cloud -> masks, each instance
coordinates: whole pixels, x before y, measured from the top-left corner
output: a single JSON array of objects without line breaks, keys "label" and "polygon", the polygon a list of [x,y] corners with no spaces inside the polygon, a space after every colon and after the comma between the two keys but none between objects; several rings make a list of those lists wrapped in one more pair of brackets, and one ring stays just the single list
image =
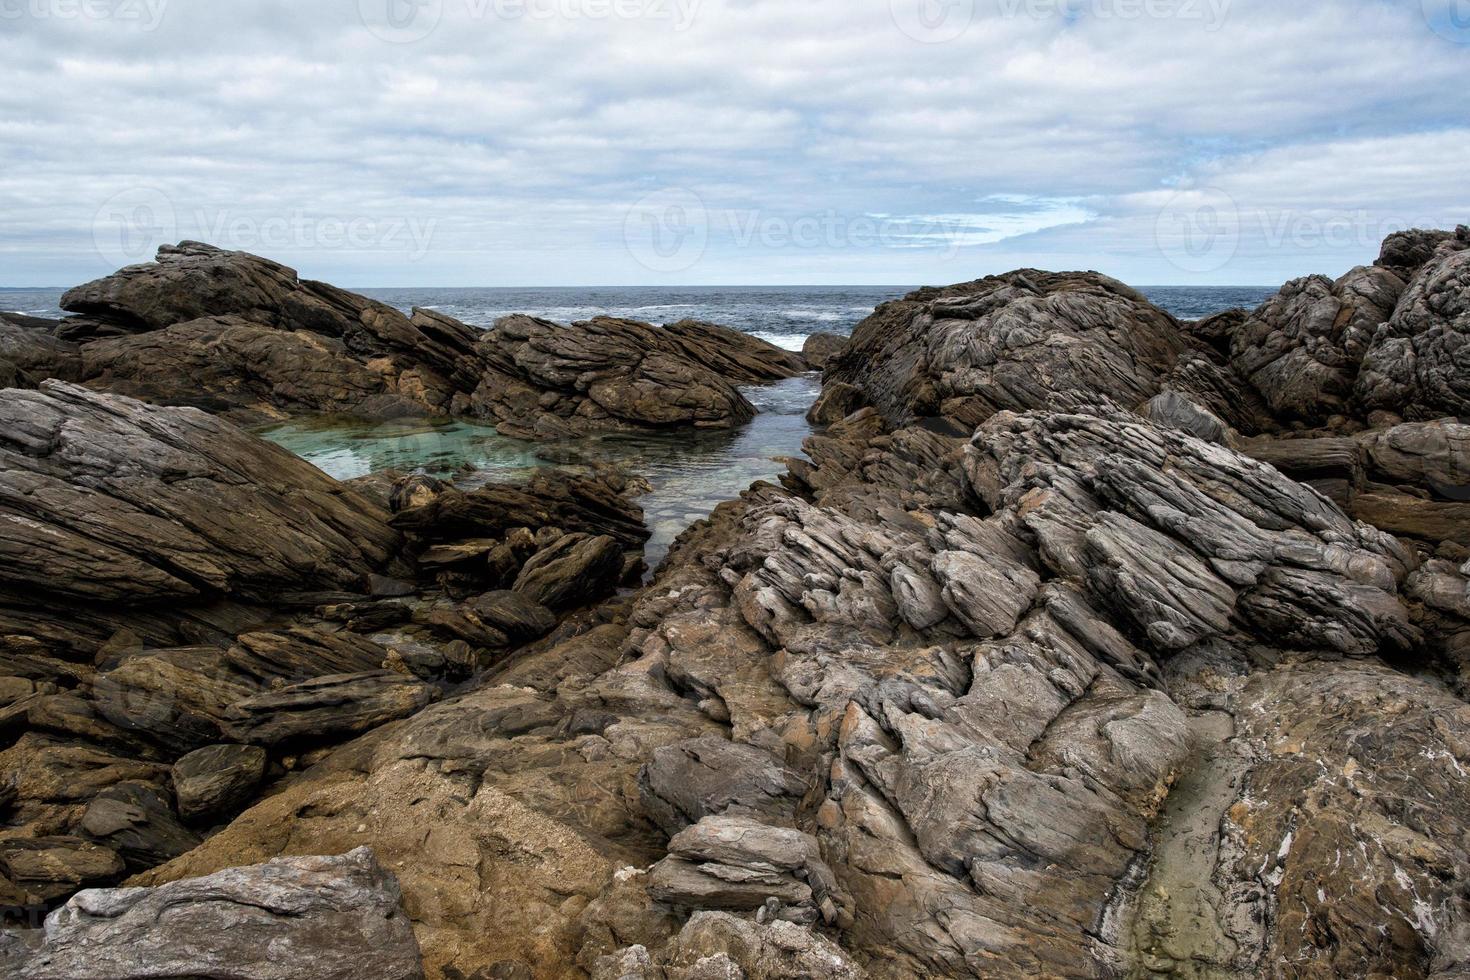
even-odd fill
[{"label": "cloud", "polygon": [[[153,236],[199,237],[265,251],[313,276],[356,285],[957,281],[1021,265],[1100,268],[1136,282],[1272,282],[1307,271],[1339,273],[1377,251],[1370,237],[1400,221],[1470,221],[1464,165],[1470,145],[1470,49],[1416,0],[846,0],[235,0],[0,0],[0,284],[70,284],[110,270],[120,257],[145,257]],[[642,260],[627,232],[641,202],[683,193],[698,201],[705,242],[692,264]],[[1194,254],[1205,220],[1217,221],[1207,262]],[[1191,210],[1202,199],[1230,206]]]}]

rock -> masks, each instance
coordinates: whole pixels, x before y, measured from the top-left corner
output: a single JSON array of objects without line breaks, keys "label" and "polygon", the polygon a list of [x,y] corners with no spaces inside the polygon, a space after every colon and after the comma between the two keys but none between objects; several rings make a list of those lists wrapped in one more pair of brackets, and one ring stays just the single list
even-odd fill
[{"label": "rock", "polygon": [[400,894],[395,878],[380,867],[366,847],[338,857],[292,857],[154,887],[85,891],[48,917],[45,937],[39,949],[8,964],[7,974],[21,980],[139,980],[156,977],[235,977],[248,980],[335,980],[368,975],[386,980],[421,980],[423,972],[414,933],[399,906]]},{"label": "rock", "polygon": [[702,321],[687,319],[663,326],[661,339],[672,340],[690,359],[732,382],[748,384],[776,381],[796,376],[809,369],[804,357],[744,332]]},{"label": "rock", "polygon": [[1354,497],[1350,506],[1354,517],[1391,533],[1431,542],[1449,541],[1470,548],[1470,502],[1442,502],[1396,491],[1387,487],[1372,486],[1365,492]]},{"label": "rock", "polygon": [[815,980],[861,980],[866,974],[838,945],[806,928],[785,921],[776,921],[760,924],[727,913],[703,912],[694,915],[670,944],[665,956],[667,976],[694,980],[710,980],[732,976],[743,976],[751,980],[795,980],[800,977]]},{"label": "rock", "polygon": [[716,737],[707,737],[659,747],[638,774],[638,785],[644,811],[671,835],[708,817],[728,814],[756,818],[779,824],[792,820],[797,801],[804,795],[807,786],[800,776],[763,750]]},{"label": "rock", "polygon": [[185,755],[173,765],[172,777],[180,815],[186,822],[217,817],[237,810],[250,799],[264,776],[267,760],[265,751],[255,746],[223,744],[205,747]]},{"label": "rock", "polygon": [[1382,244],[1379,257],[1374,264],[1389,269],[1406,281],[1410,280],[1433,256],[1440,245],[1455,238],[1454,231],[1413,229],[1390,234]]},{"label": "rock", "polygon": [[[644,524],[643,511],[633,499],[640,486],[615,468],[601,467],[589,475],[571,475],[559,472],[538,471],[531,479],[520,485],[493,484],[467,491],[449,488],[422,504],[403,507],[392,519],[392,525],[429,544],[460,544],[468,540],[494,539],[500,541],[519,529],[549,528],[614,537],[625,549],[639,551],[651,535]],[[534,552],[534,543],[526,554]]]},{"label": "rock", "polygon": [[[0,541],[0,632],[57,637],[54,645],[88,655],[120,627],[131,626],[156,641],[190,642],[179,630],[190,618],[177,613],[228,598],[262,602],[293,589],[349,586],[389,559],[399,545],[384,513],[293,455],[197,411],[149,407],[129,399],[97,394],[49,380],[36,392],[10,391],[0,401],[0,515],[7,530]],[[76,624],[64,630],[51,618],[65,616]],[[167,606],[169,617],[160,620],[151,610]],[[219,614],[201,609],[197,615],[205,621]]]},{"label": "rock", "polygon": [[[727,428],[746,422],[754,415],[754,408],[725,377],[693,359],[677,337],[645,323],[602,317],[565,326],[532,317],[514,316],[501,319],[479,342],[478,352],[488,366],[473,399],[476,412],[494,421],[501,434],[528,439],[558,438],[608,431],[636,431],[673,426]],[[715,345],[718,337],[702,332],[696,342]]]},{"label": "rock", "polygon": [[414,679],[387,670],[367,673],[322,677],[244,699],[229,708],[226,732],[242,742],[257,745],[273,745],[303,739],[324,739],[356,734],[424,709],[435,697],[433,689]]},{"label": "rock", "polygon": [[881,307],[855,329],[848,349],[829,367],[826,383],[842,382],[861,388],[872,405],[895,427],[940,415],[972,429],[998,411],[1064,407],[1104,396],[1122,404],[1139,405],[1158,393],[1161,379],[1190,345],[1176,320],[1121,283],[1094,273],[1050,273],[1026,270],[956,286],[921,290]]},{"label": "rock", "polygon": [[1278,416],[1319,424],[1349,411],[1360,364],[1379,326],[1391,316],[1405,285],[1397,275],[1383,267],[1357,267],[1333,283],[1319,275],[1290,282],[1230,333],[1231,362],[1237,372],[1255,386]]},{"label": "rock", "polygon": [[494,591],[470,600],[465,604],[481,621],[505,634],[512,643],[522,643],[541,638],[553,630],[557,622],[556,615],[545,606],[518,592],[510,591]]},{"label": "rock", "polygon": [[566,535],[539,551],[526,562],[513,585],[513,591],[544,607],[563,610],[591,604],[611,594],[621,579],[623,572],[623,556],[617,541],[611,537],[576,533]]},{"label": "rock", "polygon": [[463,411],[479,378],[475,330],[442,316],[416,315],[412,320],[390,307],[327,285],[299,279],[294,270],[248,253],[227,251],[193,241],[161,248],[154,263],[132,266],[64,294],[61,308],[107,325],[104,338],[85,344],[83,378],[88,384],[169,404],[192,404],[255,421],[304,411],[347,412],[378,418]]},{"label": "rock", "polygon": [[860,388],[843,382],[837,382],[825,386],[807,415],[807,420],[814,425],[832,425],[843,420],[866,405],[866,398]]},{"label": "rock", "polygon": [[58,338],[53,334],[56,322],[9,313],[0,313],[0,364],[7,365],[8,377],[0,388],[19,387],[32,388],[41,381],[50,378],[75,382],[82,374],[81,352],[76,344]]},{"label": "rock", "polygon": [[1462,227],[1453,238],[1444,239],[1406,288],[1391,318],[1372,337],[1357,384],[1357,396],[1365,410],[1388,410],[1399,414],[1409,421],[1429,421],[1448,416],[1470,416],[1470,382],[1463,366],[1463,353],[1470,330],[1470,227]]},{"label": "rock", "polygon": [[1156,424],[1178,428],[1202,440],[1228,446],[1231,441],[1230,429],[1223,420],[1197,402],[1187,396],[1174,391],[1166,391],[1147,402],[1140,414]]},{"label": "rock", "polygon": [[1358,435],[1357,440],[1364,449],[1368,464],[1378,479],[1415,486],[1432,491],[1441,498],[1462,502],[1470,500],[1470,425],[1446,420],[1424,423],[1407,423],[1384,430],[1374,430]]},{"label": "rock", "polygon": [[11,881],[48,899],[68,895],[78,888],[110,884],[122,877],[125,870],[124,862],[115,851],[78,837],[46,837],[28,838],[12,837],[0,841],[0,868]]},{"label": "rock", "polygon": [[90,837],[115,851],[132,870],[150,868],[185,853],[200,843],[200,838],[180,824],[167,797],[156,787],[143,783],[127,782],[103,790],[88,804],[79,828]]},{"label": "rock", "polygon": [[97,713],[124,731],[137,733],[180,754],[222,740],[229,706],[256,693],[258,687],[229,667],[223,652],[213,646],[151,651],[128,657],[120,665],[100,675],[91,692]]},{"label": "rock", "polygon": [[830,361],[846,349],[849,338],[838,334],[819,332],[808,336],[803,345],[802,354],[811,370],[824,371]]}]

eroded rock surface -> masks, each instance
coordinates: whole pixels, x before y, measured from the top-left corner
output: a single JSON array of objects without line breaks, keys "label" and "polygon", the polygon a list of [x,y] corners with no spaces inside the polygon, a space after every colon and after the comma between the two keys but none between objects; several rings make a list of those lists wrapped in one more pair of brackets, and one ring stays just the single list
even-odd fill
[{"label": "eroded rock surface", "polygon": [[393,875],[381,868],[367,848],[361,848],[338,857],[306,857],[279,860],[152,888],[83,891],[47,919],[44,938],[34,951],[0,949],[0,962],[16,980],[141,980],[160,977],[237,978],[244,980],[335,980],[369,976],[392,980],[418,980],[424,976],[413,931],[399,906],[400,893]]}]

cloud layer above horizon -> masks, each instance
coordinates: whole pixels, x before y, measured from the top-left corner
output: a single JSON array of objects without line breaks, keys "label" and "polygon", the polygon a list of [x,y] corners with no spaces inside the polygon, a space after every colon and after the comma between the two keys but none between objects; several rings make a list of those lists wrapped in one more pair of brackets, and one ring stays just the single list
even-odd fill
[{"label": "cloud layer above horizon", "polygon": [[1134,283],[1273,284],[1311,271],[1336,275],[1375,256],[1379,239],[1396,228],[1470,223],[1470,0],[535,0],[0,0],[0,285],[69,285],[148,257],[160,241],[194,238],[258,252],[342,285],[947,283],[1023,266],[1097,269]]}]

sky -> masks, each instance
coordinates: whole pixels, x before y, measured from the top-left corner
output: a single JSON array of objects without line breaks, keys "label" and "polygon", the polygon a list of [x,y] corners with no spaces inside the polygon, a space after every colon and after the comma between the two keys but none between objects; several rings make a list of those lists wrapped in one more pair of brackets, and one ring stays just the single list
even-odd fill
[{"label": "sky", "polygon": [[149,258],[158,244],[188,238],[259,253],[344,287],[952,283],[1021,267],[1098,270],[1135,284],[1275,284],[1310,272],[1336,276],[1375,257],[1381,239],[1393,230],[1470,222],[1470,0],[62,0],[0,0],[0,286],[69,286]]}]

